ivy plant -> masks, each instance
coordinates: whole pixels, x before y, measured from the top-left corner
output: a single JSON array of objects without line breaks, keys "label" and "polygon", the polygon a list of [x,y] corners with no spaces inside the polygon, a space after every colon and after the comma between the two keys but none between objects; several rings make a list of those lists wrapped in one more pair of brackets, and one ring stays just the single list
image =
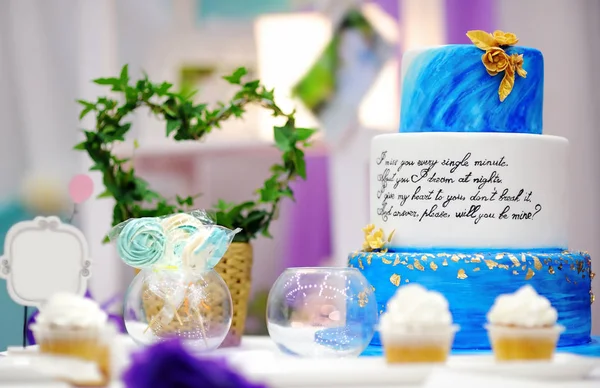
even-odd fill
[{"label": "ivy plant", "polygon": [[246,68],[239,68],[230,75],[223,77],[225,81],[239,88],[230,101],[210,107],[206,104],[194,102],[195,91],[190,93],[173,91],[173,86],[170,82],[153,83],[146,74],[140,80],[131,80],[126,64],[117,77],[94,79],[94,83],[110,88],[110,96],[102,96],[93,101],[77,100],[83,107],[79,116],[80,120],[89,114],[95,115],[95,127],[83,130],[86,139],[73,148],[87,153],[93,162],[91,170],[101,172],[105,191],[100,194],[99,198],[113,198],[115,202],[112,218],[113,226],[131,218],[162,216],[188,210],[194,206],[194,197],[178,196],[171,201],[152,189],[146,181],[137,175],[131,159],[113,153],[113,144],[124,141],[131,127],[132,114],[141,107],[146,107],[152,115],[165,122],[165,135],[175,141],[199,141],[215,129],[220,129],[224,121],[242,117],[250,104],[257,104],[271,112],[272,116],[281,118],[282,125],[273,128],[275,146],[281,153],[281,160],[270,168],[270,176],[256,192],[254,197],[243,203],[231,203],[220,199],[212,210],[216,223],[225,227],[243,229],[235,237],[235,242],[248,242],[260,235],[270,237],[269,229],[272,221],[276,218],[281,201],[285,198],[295,198],[289,184],[297,178],[306,179],[306,170],[304,148],[309,146],[315,129],[296,127],[295,112],[286,113],[275,102],[273,90],[267,88],[258,80],[246,80],[247,72]]}]

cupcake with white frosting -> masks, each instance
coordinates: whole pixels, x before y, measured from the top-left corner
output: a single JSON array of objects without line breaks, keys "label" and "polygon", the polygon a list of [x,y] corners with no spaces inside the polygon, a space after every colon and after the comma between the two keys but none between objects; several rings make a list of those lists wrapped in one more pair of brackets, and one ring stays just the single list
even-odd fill
[{"label": "cupcake with white frosting", "polygon": [[[107,323],[108,319],[107,315],[95,301],[77,295],[65,293],[54,294],[42,308],[32,328],[36,341],[39,345],[40,352],[45,354],[76,358],[97,363],[99,369],[107,379],[110,374],[110,341],[115,334],[114,329]],[[88,382],[91,384],[104,382]]]},{"label": "cupcake with white frosting", "polygon": [[437,292],[428,290],[416,283],[399,288],[393,297],[389,300],[386,312],[381,316],[379,329],[384,348],[386,358],[389,363],[422,362],[446,362],[457,328],[453,323],[448,303],[444,296]]},{"label": "cupcake with white frosting", "polygon": [[565,330],[563,326],[557,325],[557,312],[548,299],[538,294],[533,287],[527,284],[512,294],[504,294],[497,297],[487,316],[488,323],[487,329],[495,356],[498,361],[519,360],[546,360],[552,358],[561,332]]}]

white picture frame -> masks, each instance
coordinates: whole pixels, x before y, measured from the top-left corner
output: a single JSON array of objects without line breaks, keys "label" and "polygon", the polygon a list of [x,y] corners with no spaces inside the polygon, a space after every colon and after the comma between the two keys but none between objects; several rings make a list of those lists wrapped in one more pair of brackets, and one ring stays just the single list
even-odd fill
[{"label": "white picture frame", "polygon": [[50,297],[57,293],[62,292],[84,295],[87,289],[88,280],[91,275],[91,263],[87,241],[79,229],[71,225],[62,223],[58,217],[37,217],[33,220],[20,222],[12,226],[8,232],[5,240],[4,255],[0,257],[0,278],[6,279],[8,293],[13,300],[20,305],[41,308]]}]

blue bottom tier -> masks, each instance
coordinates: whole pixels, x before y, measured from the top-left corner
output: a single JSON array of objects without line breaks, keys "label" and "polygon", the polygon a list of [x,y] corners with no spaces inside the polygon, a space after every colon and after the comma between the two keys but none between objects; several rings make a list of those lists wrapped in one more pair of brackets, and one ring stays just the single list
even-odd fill
[{"label": "blue bottom tier", "polygon": [[[559,323],[567,328],[561,336],[558,346],[563,347],[582,345],[590,342],[592,296],[591,291],[591,259],[587,253],[556,250],[552,251],[505,252],[496,251],[461,253],[426,252],[359,252],[349,255],[349,266],[358,268],[374,287],[380,315],[385,309],[388,301],[399,287],[410,282],[418,283],[429,289],[441,292],[448,300],[455,323],[461,326],[456,336],[453,348],[470,350],[491,349],[485,328],[487,313],[498,295],[513,292],[525,284],[530,284],[540,294],[548,298],[558,312]],[[382,345],[377,332],[370,345]]]}]

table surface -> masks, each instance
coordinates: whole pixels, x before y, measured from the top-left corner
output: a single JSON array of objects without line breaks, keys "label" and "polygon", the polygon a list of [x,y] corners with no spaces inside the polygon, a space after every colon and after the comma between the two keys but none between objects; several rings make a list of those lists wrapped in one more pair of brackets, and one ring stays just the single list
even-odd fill
[{"label": "table surface", "polygon": [[[307,379],[300,378],[291,386],[289,380],[285,385],[271,384],[270,388],[277,388],[281,386],[299,388],[317,388],[321,386],[315,382],[324,377],[323,388],[334,388],[338,386],[331,383],[336,376],[356,369],[360,370],[360,374],[376,380],[389,371],[383,360],[378,357],[362,357],[358,359],[334,360],[322,360],[294,358],[281,353],[269,337],[257,337],[249,336],[244,338],[240,347],[220,349],[210,355],[226,358],[243,373],[250,371],[250,374],[261,378],[282,375],[282,368],[289,370],[299,376],[304,375]],[[477,373],[471,373],[463,368],[443,367],[428,371],[428,378],[424,383],[416,384],[398,382],[390,385],[375,384],[351,385],[355,388],[385,388],[389,387],[424,388],[446,388],[449,381],[459,380],[461,388],[480,387],[484,384],[486,388],[522,388],[554,387],[595,388],[600,387],[600,358],[598,358],[598,366],[585,380],[571,381],[543,381],[519,379],[504,375],[493,375]],[[121,336],[118,341],[122,356],[128,354],[137,348],[128,336]],[[450,356],[449,365],[463,362],[463,367],[473,356],[460,356]],[[109,388],[123,387],[120,382],[114,382]],[[61,385],[49,384],[47,385],[36,385],[36,387],[57,387]],[[126,357],[119,361],[122,368],[126,366]],[[25,385],[12,385],[16,387],[24,387]],[[347,383],[339,386],[349,387]],[[405,368],[404,372],[413,372]],[[394,373],[399,374],[397,368]]]}]

